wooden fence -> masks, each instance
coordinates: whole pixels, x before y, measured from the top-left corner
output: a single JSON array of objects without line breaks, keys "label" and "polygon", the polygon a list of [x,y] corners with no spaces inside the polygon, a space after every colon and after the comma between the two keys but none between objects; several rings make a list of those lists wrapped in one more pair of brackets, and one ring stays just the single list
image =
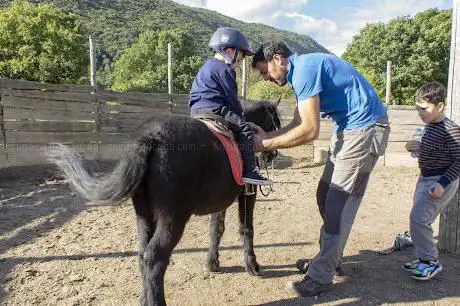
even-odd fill
[{"label": "wooden fence", "polygon": [[[51,143],[58,142],[67,144],[90,159],[117,159],[123,151],[132,131],[147,118],[154,116],[165,116],[175,114],[184,115],[189,114],[187,102],[189,95],[175,95],[152,93],[121,93],[102,90],[95,91],[92,86],[78,85],[55,85],[2,78],[0,82],[0,168],[5,166],[40,164],[46,161],[46,151]],[[404,147],[416,128],[423,125],[413,107],[389,106],[389,114],[392,130],[387,151],[381,162],[391,166],[416,166],[416,159],[410,157]],[[322,120],[319,140],[306,146],[316,161],[324,161],[334,125],[329,120]],[[284,124],[288,123],[294,114],[295,101],[283,101],[279,106]]]},{"label": "wooden fence", "polygon": [[[408,140],[412,139],[412,135],[417,128],[425,126],[419,117],[415,107],[407,106],[396,106],[390,105],[388,108],[388,112],[391,130],[388,146],[384,157],[379,159],[379,163],[382,163],[387,166],[402,166],[417,167],[417,159],[411,157],[410,153],[406,151],[405,146]],[[327,150],[334,126],[329,120],[322,120],[321,125],[321,130],[319,139],[314,142],[313,154],[316,161],[324,161],[327,156]]]},{"label": "wooden fence", "polygon": [[174,114],[188,114],[187,95],[173,95],[153,93],[120,93],[102,90],[94,90],[92,86],[78,85],[55,85],[2,78],[0,82],[0,167],[19,165],[39,164],[46,161],[46,151],[50,143],[57,142],[68,144],[76,150],[89,158],[114,159],[118,158],[123,149],[123,144],[127,142],[130,134],[143,120],[156,115],[162,116]]},{"label": "wooden fence", "polygon": [[[387,106],[388,110],[389,119],[391,127],[391,132],[388,146],[384,157],[379,159],[379,162],[388,166],[402,166],[417,167],[417,159],[411,157],[410,153],[406,152],[405,145],[411,138],[416,128],[425,126],[419,117],[414,106],[400,106],[392,105]],[[331,120],[322,119],[321,123],[319,139],[307,145],[306,150],[312,152],[308,155],[313,157],[316,162],[324,162],[326,158],[330,139],[335,126]],[[285,125],[292,120],[295,106],[295,101],[289,100],[284,100],[278,107],[280,111]]]}]

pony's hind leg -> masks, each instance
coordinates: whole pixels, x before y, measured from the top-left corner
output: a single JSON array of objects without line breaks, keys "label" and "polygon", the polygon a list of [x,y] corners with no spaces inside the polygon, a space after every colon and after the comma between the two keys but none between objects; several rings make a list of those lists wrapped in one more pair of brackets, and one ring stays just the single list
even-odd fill
[{"label": "pony's hind leg", "polygon": [[143,182],[138,187],[133,194],[132,199],[136,214],[137,220],[138,237],[139,241],[138,250],[138,258],[139,266],[143,283],[143,289],[141,293],[140,302],[141,305],[147,305],[146,298],[147,293],[146,289],[144,258],[144,253],[147,246],[149,242],[153,235],[155,228],[155,223],[151,205],[147,193],[143,191],[145,191]]},{"label": "pony's hind leg", "polygon": [[252,275],[256,276],[260,275],[260,268],[256,260],[256,256],[254,252],[253,239],[254,234],[253,225],[253,215],[256,197],[256,194],[251,195],[247,195],[241,194],[238,199],[239,207],[240,235],[244,248],[244,256],[245,268],[248,273]]},{"label": "pony's hind leg", "polygon": [[218,272],[220,269],[219,255],[218,251],[221,239],[225,230],[225,217],[226,211],[225,209],[217,213],[211,215],[209,231],[210,243],[210,247],[208,252],[207,261],[207,267],[208,271],[213,272]]},{"label": "pony's hind leg", "polygon": [[179,241],[183,233],[186,223],[191,216],[181,216],[177,213],[162,211],[156,218],[156,227],[153,235],[145,249],[143,258],[145,273],[145,281],[144,285],[146,292],[145,304],[150,306],[157,305],[166,305],[164,294],[164,276],[173,250]]}]

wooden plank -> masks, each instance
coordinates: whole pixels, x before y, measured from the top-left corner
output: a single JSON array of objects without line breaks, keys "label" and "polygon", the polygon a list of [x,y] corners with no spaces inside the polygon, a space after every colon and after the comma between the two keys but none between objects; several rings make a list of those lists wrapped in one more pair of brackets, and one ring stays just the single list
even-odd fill
[{"label": "wooden plank", "polygon": [[409,132],[407,131],[416,132],[414,131],[418,128],[423,128],[426,126],[423,124],[391,124],[391,132],[394,133],[399,133],[397,132],[402,131]]},{"label": "wooden plank", "polygon": [[177,95],[173,95],[173,103],[178,104],[188,104],[190,97],[189,95],[181,94],[175,94]]},{"label": "wooden plank", "polygon": [[403,141],[399,142],[389,142],[387,146],[386,152],[395,152],[404,153],[410,156],[410,152],[407,151],[405,147],[407,142],[408,141]]},{"label": "wooden plank", "polygon": [[123,157],[126,152],[129,148],[130,145],[127,143],[117,143],[115,144],[102,144],[100,145],[99,158],[101,160],[118,160]]},{"label": "wooden plank", "polygon": [[439,244],[440,250],[445,250],[451,253],[456,253],[460,252],[460,247],[458,244],[458,224],[459,220],[460,202],[459,200],[460,196],[458,190],[456,194],[449,204],[443,211],[440,216]]},{"label": "wooden plank", "polygon": [[413,158],[409,155],[405,153],[395,152],[389,152],[385,154],[385,159],[381,157],[379,160],[381,162],[385,161],[385,166],[392,167],[409,167],[414,168],[418,167],[417,159]]},{"label": "wooden plank", "polygon": [[6,149],[3,144],[0,144],[0,168],[4,168],[8,167],[8,161],[6,157]]},{"label": "wooden plank", "polygon": [[169,95],[166,93],[153,93],[131,92],[116,92],[104,90],[98,90],[98,95],[103,96],[121,99],[135,99],[153,101],[169,101]]},{"label": "wooden plank", "polygon": [[5,121],[5,130],[10,131],[19,131],[42,132],[87,132],[96,130],[96,126],[95,122],[69,121],[43,121],[24,120],[20,121]]},{"label": "wooden plank", "polygon": [[35,120],[39,119],[44,120],[69,121],[85,120],[92,121],[95,119],[95,113],[76,111],[54,110],[45,110],[27,109],[4,107],[4,120],[19,120],[26,119]]},{"label": "wooden plank", "polygon": [[173,109],[172,113],[178,115],[190,116],[190,110],[186,109]]},{"label": "wooden plank", "polygon": [[101,113],[100,116],[100,120],[110,119],[121,120],[131,120],[136,119],[140,122],[152,118],[158,118],[158,119],[166,117],[171,115],[170,111],[164,110],[156,110],[152,112],[134,113]]},{"label": "wooden plank", "polygon": [[[448,85],[448,99],[447,104],[449,109],[448,112],[452,120],[458,124],[460,123],[460,66],[460,0],[453,0],[453,10],[451,38],[451,50]],[[458,190],[457,194],[441,215],[441,223],[439,232],[441,237],[440,242],[440,248],[445,251],[456,254],[460,254],[460,204]]]},{"label": "wooden plank", "polygon": [[70,92],[52,91],[30,90],[8,89],[3,88],[2,91],[4,96],[9,96],[29,98],[40,99],[44,100],[65,101],[88,102],[93,104],[96,100],[96,95],[90,93]]},{"label": "wooden plank", "polygon": [[58,84],[50,84],[38,82],[30,81],[19,80],[6,78],[2,78],[2,87],[7,88],[17,89],[32,90],[41,90],[46,91],[44,90],[55,91],[65,91],[74,92],[87,93],[93,91],[93,87],[88,85],[61,84],[57,85]]},{"label": "wooden plank", "polygon": [[169,108],[169,102],[165,101],[147,101],[132,99],[129,100],[125,99],[107,99],[106,97],[102,96],[98,98],[101,98],[100,102],[103,106],[105,104],[112,105],[116,105],[120,104],[130,106],[128,105],[132,105],[147,108],[161,109],[168,110]]},{"label": "wooden plank", "polygon": [[43,109],[58,110],[79,111],[92,112],[96,112],[96,104],[87,102],[67,101],[59,101],[47,100],[25,97],[8,96],[4,96],[2,100],[2,105],[6,107],[23,108]]},{"label": "wooden plank", "polygon": [[169,95],[160,93],[150,93],[128,92],[124,93],[107,91],[103,90],[99,90],[97,94],[101,100],[99,101],[124,101],[124,103],[145,104],[158,103],[162,103],[166,104],[169,103]]},{"label": "wooden plank", "polygon": [[414,132],[413,130],[400,130],[402,131],[390,132],[389,139],[390,142],[406,142],[412,139]]},{"label": "wooden plank", "polygon": [[177,111],[173,111],[174,116],[175,115],[182,116],[190,116],[190,112],[189,111],[181,110],[183,111],[179,110],[175,110]]},{"label": "wooden plank", "polygon": [[123,113],[146,113],[144,112],[154,113],[158,112],[162,113],[169,110],[167,109],[169,108],[165,108],[164,105],[160,105],[157,103],[152,103],[151,105],[147,106],[142,106],[131,104],[106,104],[102,103],[100,106],[100,111],[106,113],[116,112]]},{"label": "wooden plank", "polygon": [[101,132],[100,135],[100,140],[102,144],[124,144],[129,143],[133,141],[133,136],[129,133],[109,133]]},{"label": "wooden plank", "polygon": [[422,121],[418,115],[418,112],[415,110],[389,110],[388,112],[390,124],[397,124],[401,125],[412,124],[424,125],[423,121]]},{"label": "wooden plank", "polygon": [[6,138],[7,144],[44,144],[57,142],[64,143],[85,143],[94,142],[98,140],[96,132],[33,132],[11,131],[6,131]]},{"label": "wooden plank", "polygon": [[190,108],[188,104],[174,104],[173,106],[173,110],[182,110],[190,112]]},{"label": "wooden plank", "polygon": [[107,125],[103,125],[100,127],[100,131],[107,133],[130,133],[136,131],[142,123],[143,122],[136,121],[138,122],[132,122],[119,124]]},{"label": "wooden plank", "polygon": [[[48,164],[48,150],[54,147],[54,145],[38,144],[13,144],[8,146],[8,161],[4,163],[4,166],[22,166],[31,165]],[[76,144],[78,145],[67,144],[72,150],[83,155],[87,159],[93,159],[98,158],[98,144]],[[0,159],[0,167],[2,167],[2,163]]]},{"label": "wooden plank", "polygon": [[100,120],[100,126],[103,127],[119,127],[117,126],[124,127],[136,127],[143,123],[136,118],[134,119],[128,119],[106,118]]},{"label": "wooden plank", "polygon": [[[5,140],[4,135],[4,130],[5,128],[4,123],[3,108],[1,104],[0,106],[0,145],[4,145]],[[1,97],[0,99],[0,104],[1,102]]]},{"label": "wooden plank", "polygon": [[102,104],[115,105],[121,104],[126,105],[132,105],[147,108],[163,109],[168,110],[169,108],[169,102],[165,101],[148,101],[132,99],[107,99],[106,97],[102,96],[100,98],[100,103]]}]

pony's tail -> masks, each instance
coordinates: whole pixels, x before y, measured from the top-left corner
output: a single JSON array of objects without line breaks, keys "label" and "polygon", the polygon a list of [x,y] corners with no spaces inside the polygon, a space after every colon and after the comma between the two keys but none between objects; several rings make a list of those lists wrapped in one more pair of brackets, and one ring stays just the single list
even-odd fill
[{"label": "pony's tail", "polygon": [[97,204],[112,204],[119,203],[127,199],[142,179],[146,171],[148,157],[152,148],[151,141],[143,141],[141,140],[134,145],[118,163],[114,170],[110,173],[99,177],[95,177],[81,156],[75,153],[68,147],[61,144],[57,144],[56,148],[52,149],[48,155],[50,161],[58,166],[59,169],[63,171],[65,175],[70,181],[72,188],[82,197]]}]

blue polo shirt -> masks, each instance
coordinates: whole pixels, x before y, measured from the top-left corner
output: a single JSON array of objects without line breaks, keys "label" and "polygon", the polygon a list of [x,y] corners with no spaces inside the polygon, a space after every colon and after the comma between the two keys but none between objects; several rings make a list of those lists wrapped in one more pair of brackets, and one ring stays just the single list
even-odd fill
[{"label": "blue polo shirt", "polygon": [[337,126],[337,131],[360,129],[368,127],[374,124],[378,120],[387,116],[387,111],[371,84],[352,66],[347,62],[336,56],[328,54],[318,53],[300,55],[295,54],[289,57],[290,68],[287,77],[288,82],[290,83],[297,97],[298,103],[319,94],[320,102],[320,111],[323,116],[328,116],[336,122]]},{"label": "blue polo shirt", "polygon": [[227,106],[234,112],[241,116],[243,112],[242,107],[237,97],[238,92],[235,71],[227,64],[216,58],[210,58],[202,67],[197,74],[192,84],[190,95],[189,103],[191,110],[215,108]]}]

